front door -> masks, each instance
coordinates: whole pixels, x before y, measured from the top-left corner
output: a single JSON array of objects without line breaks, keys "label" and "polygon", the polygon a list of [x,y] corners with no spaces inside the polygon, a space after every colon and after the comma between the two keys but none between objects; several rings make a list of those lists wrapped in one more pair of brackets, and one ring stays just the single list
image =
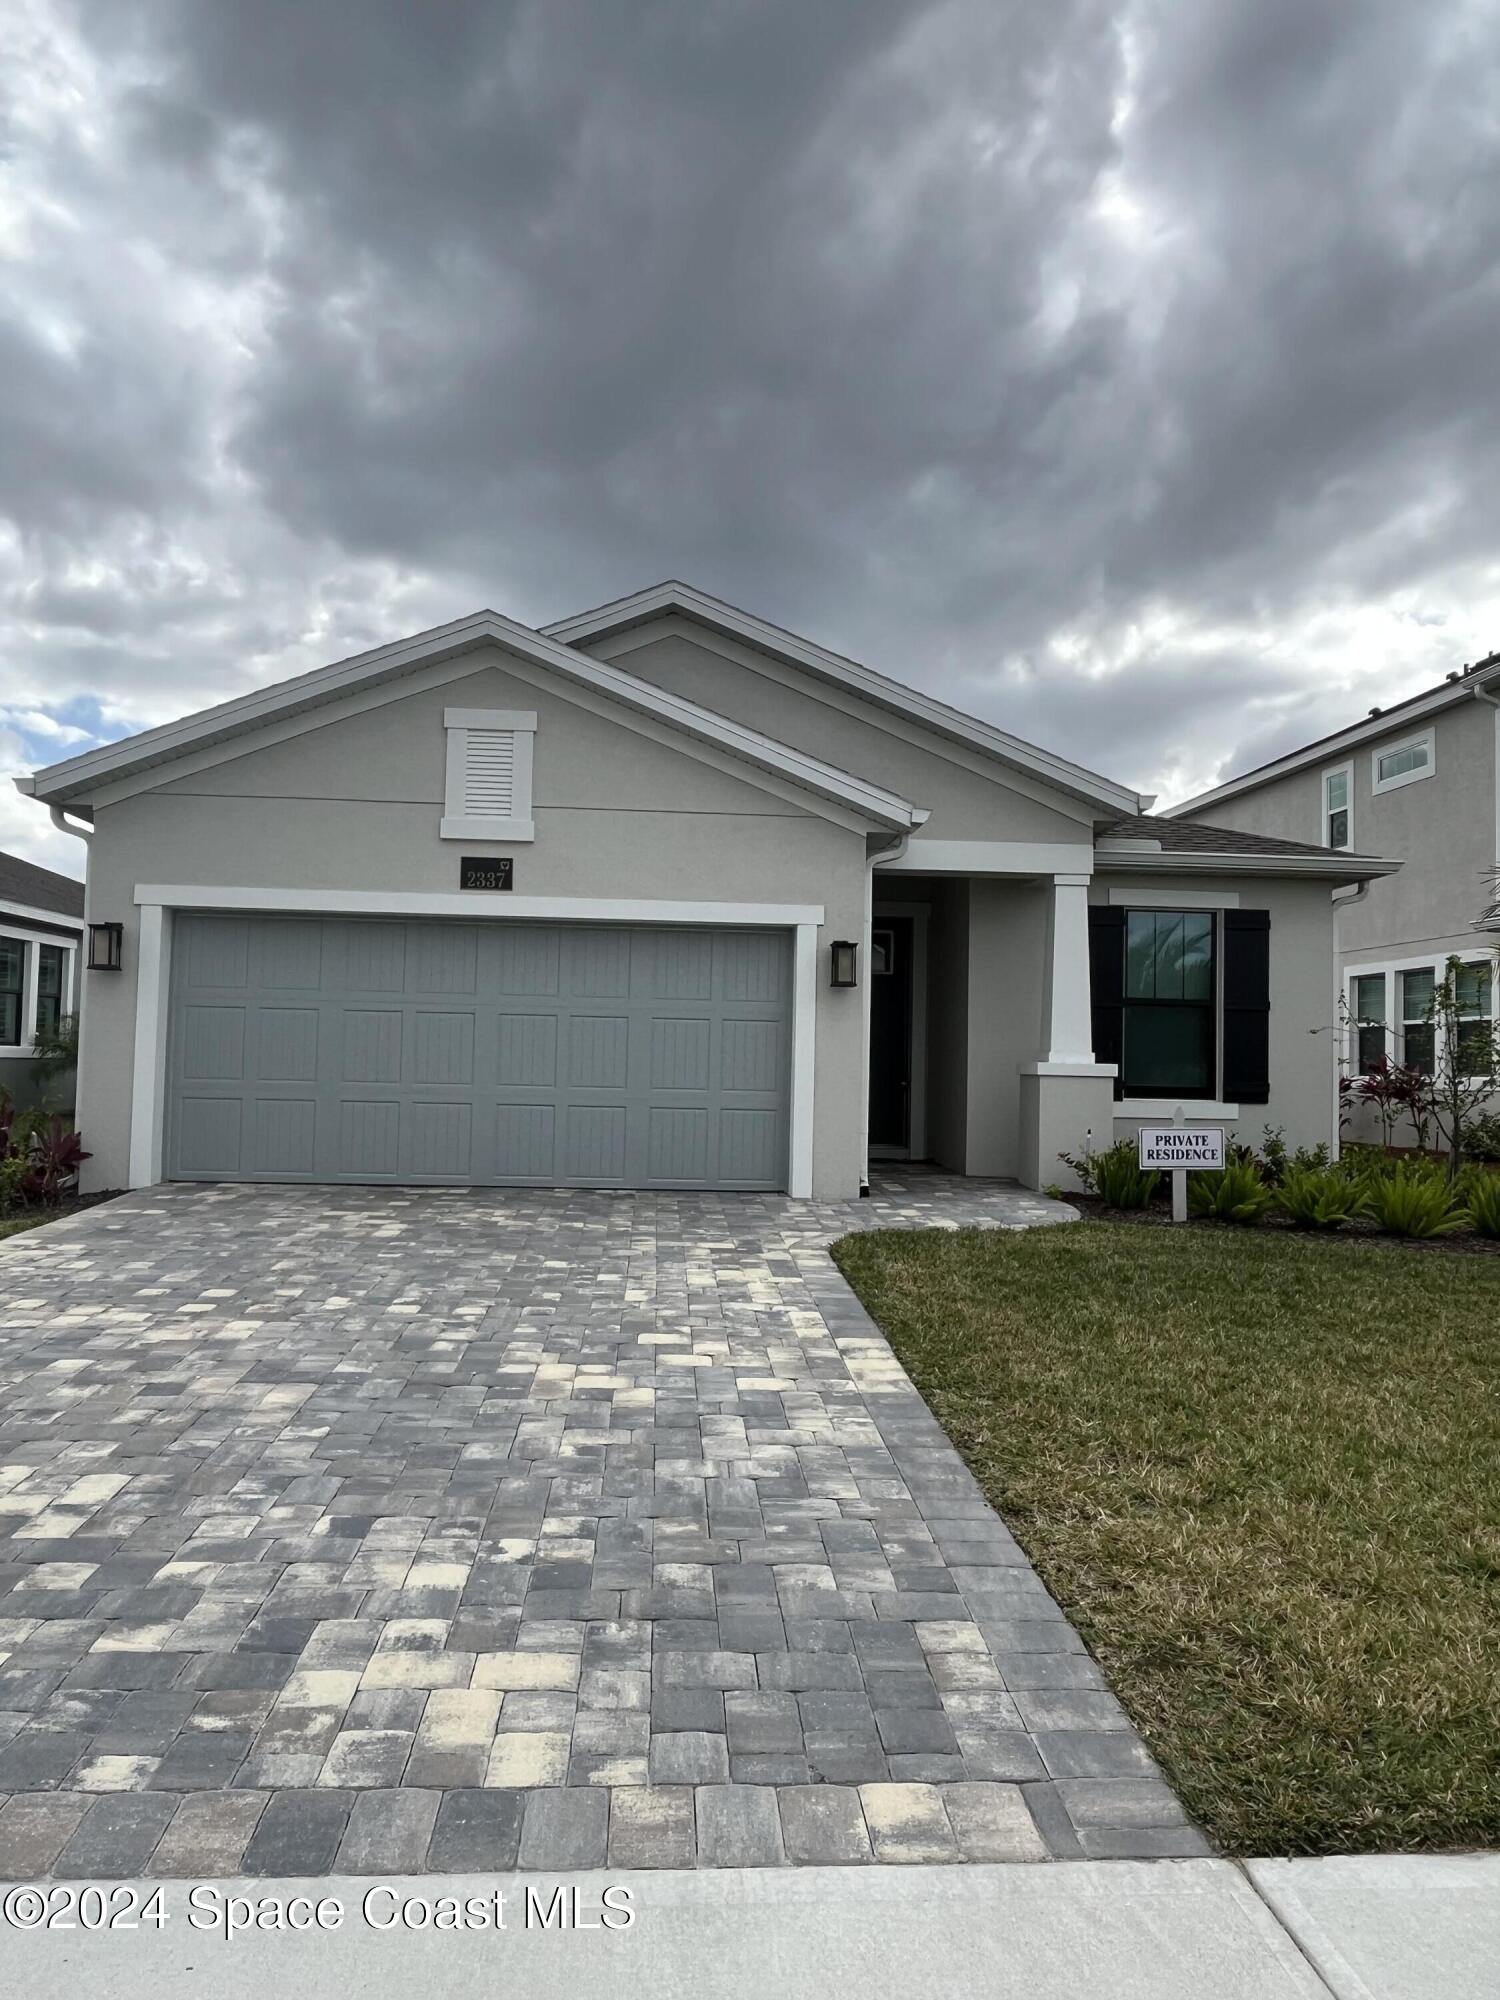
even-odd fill
[{"label": "front door", "polygon": [[877,917],[873,923],[871,955],[871,1027],[869,1140],[872,1148],[905,1153],[910,1146],[912,1027],[912,966],[913,920],[908,917]]}]

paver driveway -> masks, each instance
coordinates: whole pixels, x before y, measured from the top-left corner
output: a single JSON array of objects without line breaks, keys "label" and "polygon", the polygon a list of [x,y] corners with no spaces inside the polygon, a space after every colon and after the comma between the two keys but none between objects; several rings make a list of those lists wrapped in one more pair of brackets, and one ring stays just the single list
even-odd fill
[{"label": "paver driveway", "polygon": [[825,1253],[850,1228],[1046,1223],[1071,1211],[1013,1189],[912,1174],[844,1206],[748,1196],[163,1186],[16,1239],[0,1250],[0,1791],[0,1877],[343,1872],[975,1859],[1205,1851],[1082,1648]]}]

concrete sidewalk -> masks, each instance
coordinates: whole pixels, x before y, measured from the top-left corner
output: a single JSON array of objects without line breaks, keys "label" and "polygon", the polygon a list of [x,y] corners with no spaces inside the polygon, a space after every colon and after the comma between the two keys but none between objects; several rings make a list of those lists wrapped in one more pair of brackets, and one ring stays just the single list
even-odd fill
[{"label": "concrete sidewalk", "polygon": [[[1062,1870],[1006,1864],[883,1870],[836,1869],[405,1878],[376,1889],[368,1877],[226,1882],[199,1889],[204,1918],[217,1916],[225,1896],[336,1898],[344,1912],[339,1930],[291,1935],[247,1930],[233,1939],[188,1925],[189,1883],[167,1885],[165,1928],[109,1932],[0,1933],[0,1986],[34,2000],[68,2000],[89,1984],[122,2000],[261,1999],[270,1986],[315,2000],[356,1989],[374,1997],[421,1988],[437,1996],[512,1994],[547,2000],[608,1991],[616,2000],[819,2000],[831,1990],[902,2000],[1253,2000],[1471,2000],[1494,1994],[1500,1969],[1500,1858],[1237,1864],[1220,1861],[1078,1863]],[[447,1934],[402,1925],[401,1900],[414,1897],[413,1917],[445,1897],[491,1905],[497,1881],[505,1894],[506,1926]],[[627,1930],[542,1928],[526,1920],[528,1886],[536,1913],[569,1909],[597,1927],[603,1889],[628,1890],[635,1920]]]}]

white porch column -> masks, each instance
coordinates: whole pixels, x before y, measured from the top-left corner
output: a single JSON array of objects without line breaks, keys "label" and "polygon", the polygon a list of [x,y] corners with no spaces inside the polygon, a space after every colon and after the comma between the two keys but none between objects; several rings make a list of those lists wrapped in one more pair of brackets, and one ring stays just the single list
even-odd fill
[{"label": "white porch column", "polygon": [[1043,1063],[1093,1064],[1087,894],[1090,877],[1084,874],[1055,874],[1048,913],[1043,997],[1042,1042],[1038,1057]]},{"label": "white porch column", "polygon": [[1019,1140],[1020,1179],[1031,1187],[1078,1185],[1076,1176],[1062,1164],[1061,1154],[1079,1156],[1089,1147],[1106,1148],[1112,1140],[1114,1066],[1095,1062],[1092,1035],[1087,894],[1090,876],[1082,873],[1053,874],[1053,890],[1047,912],[1039,1057],[1020,1067]]}]

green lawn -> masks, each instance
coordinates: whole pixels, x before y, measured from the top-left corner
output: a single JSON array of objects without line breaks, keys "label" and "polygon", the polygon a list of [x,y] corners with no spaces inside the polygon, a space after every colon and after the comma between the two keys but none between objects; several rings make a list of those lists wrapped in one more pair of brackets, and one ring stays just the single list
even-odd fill
[{"label": "green lawn", "polygon": [[1089,1222],[1017,1234],[924,1232],[849,1236],[833,1255],[1093,1652],[1197,1820],[1229,1852],[1258,1855],[1500,1844],[1500,1268],[1494,1260],[1265,1233],[1166,1229]]},{"label": "green lawn", "polygon": [[0,1219],[0,1241],[55,1219],[55,1211],[29,1211],[18,1215]]}]

